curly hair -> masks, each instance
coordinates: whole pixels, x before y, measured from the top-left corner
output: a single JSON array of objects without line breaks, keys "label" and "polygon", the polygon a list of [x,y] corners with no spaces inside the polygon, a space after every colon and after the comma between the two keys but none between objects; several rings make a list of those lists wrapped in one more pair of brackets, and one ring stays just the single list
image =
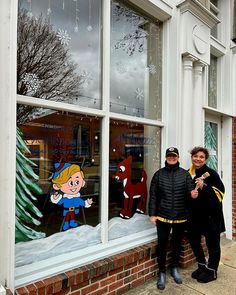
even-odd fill
[{"label": "curly hair", "polygon": [[209,157],[209,152],[207,148],[201,146],[197,146],[193,148],[190,152],[191,156],[192,156],[198,153],[199,152],[203,152],[205,155],[206,161]]}]

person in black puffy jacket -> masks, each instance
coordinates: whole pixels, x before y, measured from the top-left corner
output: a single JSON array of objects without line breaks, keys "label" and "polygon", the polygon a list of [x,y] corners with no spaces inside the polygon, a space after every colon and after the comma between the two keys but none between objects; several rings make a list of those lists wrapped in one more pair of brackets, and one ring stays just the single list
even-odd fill
[{"label": "person in black puffy jacket", "polygon": [[[191,198],[190,205],[190,216],[188,232],[190,243],[198,263],[198,267],[192,274],[192,278],[193,278],[202,283],[207,283],[217,279],[217,271],[219,264],[221,254],[220,241],[220,234],[225,231],[225,227],[222,206],[222,202],[225,190],[224,186],[217,172],[206,165],[206,161],[209,157],[209,153],[207,149],[199,146],[194,148],[191,152],[192,165],[189,171],[192,177],[193,181],[197,186],[199,192],[196,197]],[[206,244],[208,251],[208,263],[206,263],[205,255],[202,247],[201,240],[202,234],[205,238]]]},{"label": "person in black puffy jacket", "polygon": [[182,284],[182,279],[178,269],[178,265],[181,247],[181,242],[188,218],[188,203],[191,198],[191,193],[194,197],[198,194],[198,190],[194,190],[194,186],[189,172],[179,166],[179,154],[178,149],[174,147],[171,147],[166,150],[166,156],[165,167],[161,168],[153,175],[150,186],[149,211],[150,221],[157,226],[157,238],[158,242],[157,249],[157,259],[159,271],[159,274],[157,282],[157,288],[162,290],[165,288],[166,280],[166,259],[168,242],[171,230],[172,230],[172,251],[171,274],[177,284]]}]

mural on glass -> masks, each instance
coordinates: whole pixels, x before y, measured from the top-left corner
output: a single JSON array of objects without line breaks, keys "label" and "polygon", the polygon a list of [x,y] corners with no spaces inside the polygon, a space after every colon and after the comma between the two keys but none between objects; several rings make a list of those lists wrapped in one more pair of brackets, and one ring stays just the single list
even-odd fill
[{"label": "mural on glass", "polygon": [[101,108],[101,53],[100,49],[101,39],[101,0],[19,0],[18,21],[17,67],[17,93],[23,95],[36,97],[48,100],[59,101],[75,104],[87,107],[97,108]]},{"label": "mural on glass", "polygon": [[210,63],[208,75],[208,106],[213,108],[217,108],[217,57],[216,57],[212,55],[211,54]]},{"label": "mural on glass", "polygon": [[111,60],[110,79],[111,83],[110,92],[110,111],[135,116],[161,120],[161,99],[162,71],[162,27],[161,23],[147,16],[143,15],[134,7],[125,5],[123,2],[115,1],[111,1]]},{"label": "mural on glass", "polygon": [[[153,173],[160,168],[160,149],[161,129],[158,127],[149,126],[141,124],[117,120],[111,120],[110,125],[110,156],[109,179],[109,224],[110,228],[109,235],[109,239],[115,239],[122,236],[149,229],[153,227],[147,215],[148,194],[147,193]],[[122,230],[113,230],[117,224]]]},{"label": "mural on glass", "polygon": [[40,226],[40,218],[42,218],[42,214],[37,207],[37,200],[36,196],[42,194],[42,190],[37,182],[39,178],[37,174],[33,170],[36,166],[35,162],[24,155],[30,154],[30,151],[23,139],[23,134],[17,127],[16,136],[16,216],[15,237],[16,243],[22,241],[26,241],[35,239],[39,239],[45,237],[45,233],[35,230],[34,227]]},{"label": "mural on glass", "polygon": [[[18,128],[17,137],[17,166],[16,175],[17,179],[16,200],[16,266],[18,267],[72,251],[84,248],[101,242],[100,223],[100,120],[96,117],[75,114],[48,109],[38,108],[20,104],[18,108],[17,124]],[[70,239],[70,245],[68,245],[68,239]]]},{"label": "mural on glass", "polygon": [[218,169],[218,136],[217,131],[218,133],[218,127],[216,123],[208,122],[210,121],[205,121],[205,137],[204,139],[205,143],[205,147],[209,150],[210,155],[208,160],[207,163],[209,167],[217,171]]}]

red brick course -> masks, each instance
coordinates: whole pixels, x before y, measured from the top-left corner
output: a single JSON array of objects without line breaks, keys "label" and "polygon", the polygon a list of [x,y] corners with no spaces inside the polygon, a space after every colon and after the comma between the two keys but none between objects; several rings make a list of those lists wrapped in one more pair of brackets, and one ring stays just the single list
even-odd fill
[{"label": "red brick course", "polygon": [[[43,279],[37,282],[33,282],[25,286],[18,288],[15,293],[17,295],[47,295],[51,294],[60,295],[70,294],[77,295],[103,295],[107,294],[112,295],[123,294],[132,288],[142,284],[156,276],[158,270],[156,258],[156,242],[151,242],[133,249],[95,262],[48,278]],[[191,265],[196,261],[187,239],[184,239],[182,243],[182,249],[180,262],[180,266],[185,268]],[[171,254],[170,249],[169,248],[167,258],[167,264],[170,264]]]}]

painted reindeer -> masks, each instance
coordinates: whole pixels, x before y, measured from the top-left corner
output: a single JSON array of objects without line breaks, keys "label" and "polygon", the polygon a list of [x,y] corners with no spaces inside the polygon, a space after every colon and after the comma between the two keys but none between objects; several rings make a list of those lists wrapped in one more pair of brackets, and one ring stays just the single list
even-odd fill
[{"label": "painted reindeer", "polygon": [[131,218],[133,214],[133,201],[135,198],[139,198],[139,201],[137,205],[136,212],[141,213],[143,214],[146,210],[147,190],[146,182],[147,180],[147,176],[145,171],[143,169],[142,173],[142,177],[140,182],[133,184],[131,181],[131,176],[132,170],[131,166],[132,160],[132,156],[129,156],[128,158],[119,163],[117,168],[116,173],[113,177],[117,180],[122,180],[124,189],[123,188],[124,202],[123,208],[120,213],[120,217],[128,219]]}]

